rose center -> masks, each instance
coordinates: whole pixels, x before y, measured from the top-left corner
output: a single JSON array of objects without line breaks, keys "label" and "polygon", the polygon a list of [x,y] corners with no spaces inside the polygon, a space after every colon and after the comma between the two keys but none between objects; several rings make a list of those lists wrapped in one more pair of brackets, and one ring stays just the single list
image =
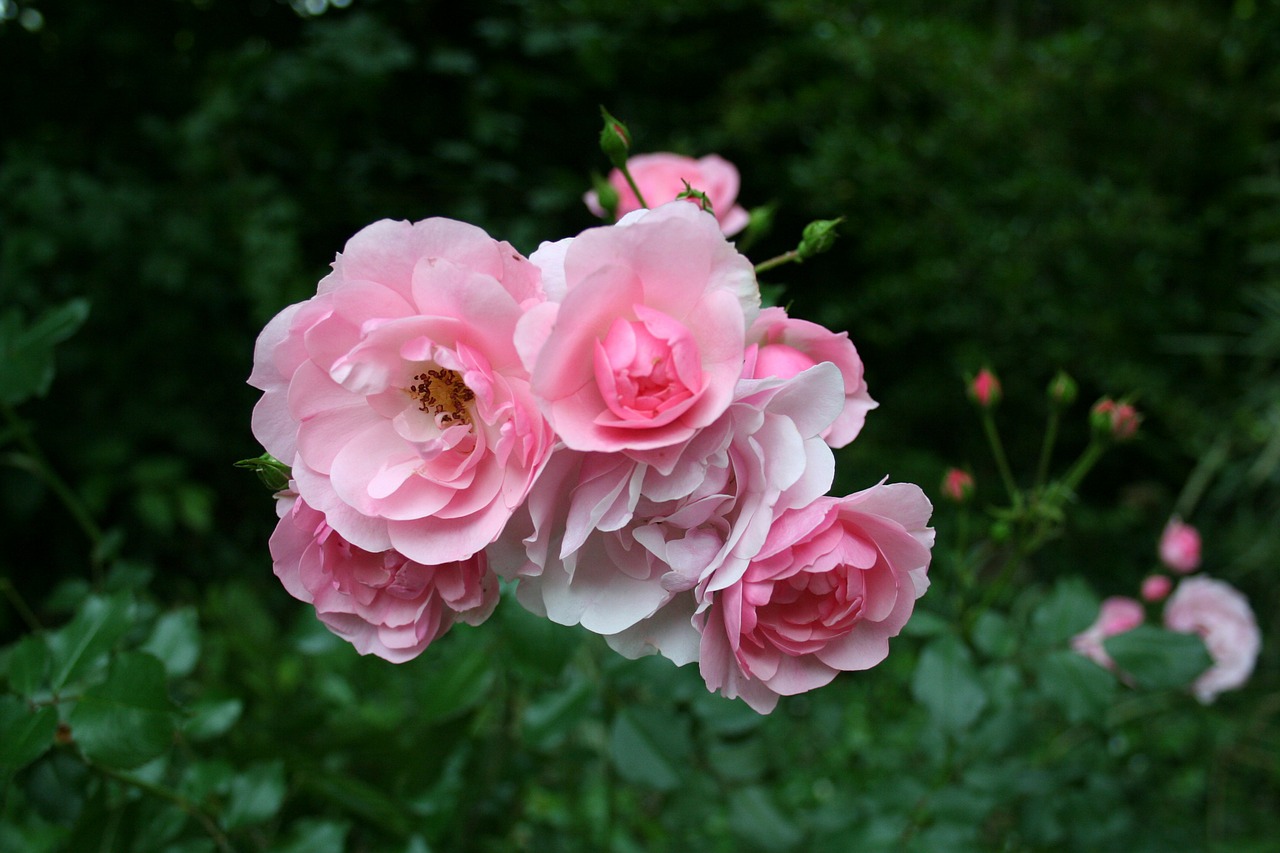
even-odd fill
[{"label": "rose center", "polygon": [[455,371],[442,368],[430,368],[412,377],[416,384],[409,386],[408,393],[418,402],[420,410],[432,414],[443,427],[464,422],[469,428],[474,424],[467,404],[475,399],[474,392],[466,386],[460,374]]}]

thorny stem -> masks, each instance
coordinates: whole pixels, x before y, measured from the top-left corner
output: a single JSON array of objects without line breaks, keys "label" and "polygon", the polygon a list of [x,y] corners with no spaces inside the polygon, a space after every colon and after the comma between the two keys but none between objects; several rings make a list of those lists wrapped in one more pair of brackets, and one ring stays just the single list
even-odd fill
[{"label": "thorny stem", "polygon": [[130,775],[92,762],[90,767],[104,776],[134,787],[148,794],[170,802],[197,820],[223,853],[235,853],[226,835],[219,827],[214,819],[196,804],[175,791],[146,781]]},{"label": "thorny stem", "polygon": [[756,264],[753,270],[757,275],[790,262],[799,262],[799,254],[798,250],[791,250]]}]

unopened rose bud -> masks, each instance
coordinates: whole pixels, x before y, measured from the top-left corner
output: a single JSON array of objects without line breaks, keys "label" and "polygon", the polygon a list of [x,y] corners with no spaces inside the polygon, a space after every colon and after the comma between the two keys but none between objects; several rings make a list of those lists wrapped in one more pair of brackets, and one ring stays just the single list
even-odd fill
[{"label": "unopened rose bud", "polygon": [[797,260],[803,261],[829,250],[835,244],[838,234],[836,230],[838,225],[843,221],[843,217],[832,220],[815,220],[805,227],[802,233],[802,239],[797,249]]},{"label": "unopened rose bud", "polygon": [[968,383],[968,397],[982,409],[990,409],[1000,402],[1002,395],[1002,389],[999,381],[992,371],[984,367]]},{"label": "unopened rose bud", "polygon": [[1050,401],[1056,406],[1064,408],[1072,404],[1076,399],[1078,390],[1077,385],[1071,376],[1064,371],[1059,371],[1050,383],[1047,390]]},{"label": "unopened rose bud", "polygon": [[1172,582],[1166,575],[1153,574],[1144,579],[1141,586],[1141,597],[1148,602],[1157,602],[1166,598],[1171,590]]},{"label": "unopened rose bud", "polygon": [[620,196],[618,190],[607,180],[597,175],[592,175],[592,182],[595,193],[594,200],[610,222],[616,221]]},{"label": "unopened rose bud", "polygon": [[945,473],[942,482],[942,492],[947,499],[957,504],[963,504],[968,502],[974,493],[975,485],[972,475],[965,471],[955,468],[950,468]]},{"label": "unopened rose bud", "polygon": [[631,136],[625,124],[614,117],[602,106],[601,111],[604,123],[600,138],[600,146],[603,152],[615,168],[624,168],[631,145]]},{"label": "unopened rose bud", "polygon": [[1091,410],[1090,419],[1092,427],[1096,433],[1109,437],[1118,442],[1126,441],[1134,437],[1138,430],[1142,417],[1129,402],[1117,401],[1104,397],[1097,402]]},{"label": "unopened rose bud", "polygon": [[1175,516],[1168,521],[1161,535],[1158,550],[1161,562],[1170,569],[1181,574],[1186,574],[1192,572],[1199,567],[1201,560],[1201,538],[1197,529]]}]

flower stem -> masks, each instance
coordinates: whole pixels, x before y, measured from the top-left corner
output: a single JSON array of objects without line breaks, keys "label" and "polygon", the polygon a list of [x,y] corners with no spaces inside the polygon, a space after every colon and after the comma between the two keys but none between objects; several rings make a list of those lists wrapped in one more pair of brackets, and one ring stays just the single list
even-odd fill
[{"label": "flower stem", "polygon": [[647,209],[649,206],[644,198],[627,165],[624,162],[619,168],[631,189],[635,195],[640,206]]},{"label": "flower stem", "polygon": [[22,619],[35,633],[43,629],[42,625],[34,612],[8,578],[0,578],[0,591],[9,601]]},{"label": "flower stem", "polygon": [[796,250],[791,250],[782,254],[766,260],[760,263],[755,265],[754,270],[757,275],[790,262],[798,261],[800,253]]},{"label": "flower stem", "polygon": [[99,764],[89,763],[92,769],[107,777],[136,788],[155,797],[172,803],[198,821],[204,830],[212,839],[220,851],[227,853],[235,853],[226,835],[218,826],[215,819],[190,800],[175,791]]},{"label": "flower stem", "polygon": [[1060,418],[1059,409],[1055,406],[1051,408],[1040,453],[1035,482],[1035,489],[1039,490],[1044,484],[1047,478],[1053,447],[1056,441]]},{"label": "flower stem", "polygon": [[1022,505],[1022,497],[1013,478],[994,420],[989,409],[983,409],[982,413],[983,427],[996,462],[997,468],[1007,491],[1012,505],[1016,508]]},{"label": "flower stem", "polygon": [[1070,492],[1075,492],[1083,478],[1099,459],[1105,450],[1105,444],[1095,437],[1086,448],[1063,479],[1063,483]]}]

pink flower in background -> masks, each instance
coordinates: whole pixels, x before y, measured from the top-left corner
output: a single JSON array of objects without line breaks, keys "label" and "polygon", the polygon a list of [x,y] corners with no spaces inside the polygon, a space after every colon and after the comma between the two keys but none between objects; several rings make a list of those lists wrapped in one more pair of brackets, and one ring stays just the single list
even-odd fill
[{"label": "pink flower in background", "polygon": [[530,392],[527,373],[513,343],[517,320],[543,298],[537,269],[514,250],[471,225],[446,219],[429,219],[417,223],[380,221],[353,236],[312,299],[283,310],[258,337],[251,384],[265,392],[254,411],[253,432],[270,454],[290,465],[300,493],[348,543],[370,552],[397,551],[419,564],[432,565],[467,559],[495,540],[526,494],[550,453],[554,438]]},{"label": "pink flower in background", "polygon": [[942,492],[947,499],[957,504],[967,503],[973,496],[975,486],[974,479],[968,472],[957,468],[950,468],[945,472],[942,482]]},{"label": "pink flower in background", "polygon": [[1164,623],[1170,630],[1202,636],[1214,664],[1192,684],[1193,692],[1202,703],[1211,703],[1221,692],[1241,687],[1252,673],[1260,649],[1261,639],[1254,615],[1245,596],[1226,582],[1199,575],[1181,581],[1164,608]]},{"label": "pink flower in background", "polygon": [[719,591],[696,620],[701,624],[700,669],[708,689],[742,699],[762,714],[772,710],[780,695],[793,695],[825,685],[841,671],[863,670],[880,663],[888,654],[890,638],[897,635],[913,611],[915,600],[926,591],[933,531],[926,526],[932,508],[920,488],[910,484],[880,485],[844,498],[821,498],[804,507],[782,514],[775,521],[762,548],[738,581]]},{"label": "pink flower in background", "polygon": [[840,448],[850,443],[861,430],[868,412],[878,405],[869,395],[863,375],[863,364],[846,332],[835,333],[818,324],[789,317],[782,308],[770,307],[762,310],[748,332],[748,341],[752,348],[748,350],[745,377],[758,378],[773,376],[788,378],[820,362],[831,362],[839,368],[844,382],[845,399],[844,408],[833,424],[824,432],[823,437],[832,448]]},{"label": "pink flower in background", "polygon": [[999,403],[1002,398],[1002,388],[1000,382],[991,370],[984,367],[970,380],[967,391],[971,400],[983,409],[988,409]]},{"label": "pink flower in background", "polygon": [[1129,441],[1136,435],[1143,417],[1132,404],[1124,401],[1117,401],[1103,397],[1091,408],[1091,423],[1096,433],[1109,436],[1117,442]]},{"label": "pink flower in background", "polygon": [[[746,228],[750,217],[745,209],[735,204],[740,182],[738,170],[731,163],[716,155],[710,155],[697,159],[669,153],[635,155],[627,160],[627,167],[649,207],[654,208],[674,200],[686,189],[685,182],[694,190],[700,191],[706,195],[722,231],[728,237]],[[616,214],[619,218],[642,207],[620,169],[613,169],[607,179],[618,195]],[[598,217],[605,217],[609,214],[601,205],[594,190],[583,196],[587,207]]]},{"label": "pink flower in background", "polygon": [[1097,619],[1089,628],[1072,638],[1071,645],[1074,650],[1108,669],[1113,668],[1114,663],[1103,646],[1103,641],[1109,637],[1129,631],[1141,625],[1145,619],[1145,611],[1141,602],[1129,597],[1113,596],[1102,601]]},{"label": "pink flower in background", "polygon": [[1168,522],[1161,535],[1158,549],[1161,562],[1173,571],[1184,574],[1190,573],[1200,566],[1201,558],[1201,536],[1196,528],[1183,522],[1175,515]]},{"label": "pink flower in background", "polygon": [[276,574],[291,595],[314,606],[318,617],[332,632],[352,643],[361,654],[373,654],[397,664],[414,658],[459,620],[475,625],[486,620],[498,600],[498,585],[483,553],[440,565],[421,565],[394,551],[371,552],[355,547],[338,535],[325,521],[324,516],[293,495],[285,495],[278,502],[281,518],[269,544]]},{"label": "pink flower in background", "polygon": [[1158,602],[1167,597],[1172,587],[1172,581],[1165,575],[1153,574],[1144,579],[1141,586],[1141,597],[1148,602]]},{"label": "pink flower in background", "polygon": [[726,241],[713,220],[691,205],[675,203],[628,215],[616,225],[589,229],[575,238],[544,245],[532,257],[541,270],[550,301],[535,307],[520,321],[518,345],[532,376],[532,389],[560,439],[572,450],[603,452],[673,450],[718,418],[730,404],[743,364],[746,328],[758,312],[759,294],[752,264]]}]

